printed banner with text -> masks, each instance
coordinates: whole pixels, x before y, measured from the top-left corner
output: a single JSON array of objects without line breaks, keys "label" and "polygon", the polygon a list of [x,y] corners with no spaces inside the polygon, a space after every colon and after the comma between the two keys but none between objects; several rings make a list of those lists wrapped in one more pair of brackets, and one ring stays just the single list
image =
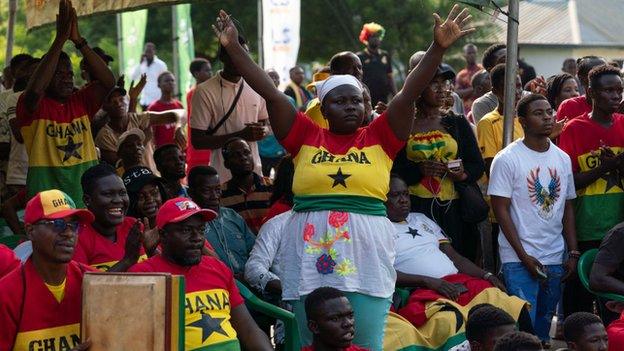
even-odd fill
[{"label": "printed banner with text", "polygon": [[289,81],[289,69],[293,67],[297,62],[298,52],[300,41],[300,0],[262,0],[263,46],[263,64],[265,69],[273,68],[279,73],[282,83]]}]

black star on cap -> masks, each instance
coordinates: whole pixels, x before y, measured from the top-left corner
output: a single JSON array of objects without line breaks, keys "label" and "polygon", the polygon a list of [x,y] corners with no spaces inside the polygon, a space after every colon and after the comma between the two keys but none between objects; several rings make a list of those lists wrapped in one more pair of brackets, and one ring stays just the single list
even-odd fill
[{"label": "black star on cap", "polygon": [[206,341],[213,333],[218,333],[228,337],[227,332],[221,327],[221,323],[227,318],[214,318],[208,314],[201,312],[201,319],[189,324],[190,326],[202,329],[202,343]]},{"label": "black star on cap", "polygon": [[413,238],[415,238],[415,236],[422,236],[418,231],[417,229],[410,227],[408,227],[408,231],[404,233],[412,235]]},{"label": "black star on cap", "polygon": [[70,159],[71,157],[75,157],[78,159],[83,159],[78,151],[78,149],[84,144],[82,143],[74,143],[73,138],[70,136],[66,145],[62,146],[56,146],[56,148],[64,152],[63,160],[62,161],[63,163]]},{"label": "black star on cap", "polygon": [[340,166],[336,174],[329,174],[328,176],[332,178],[334,181],[332,187],[333,188],[337,186],[337,185],[341,185],[346,188],[346,184],[345,180],[351,176],[350,174],[343,174]]},{"label": "black star on cap", "polygon": [[619,187],[624,189],[622,185],[622,177],[620,173],[616,170],[613,170],[603,175],[600,179],[606,180],[606,184],[604,192],[606,193],[612,188],[615,186]]}]

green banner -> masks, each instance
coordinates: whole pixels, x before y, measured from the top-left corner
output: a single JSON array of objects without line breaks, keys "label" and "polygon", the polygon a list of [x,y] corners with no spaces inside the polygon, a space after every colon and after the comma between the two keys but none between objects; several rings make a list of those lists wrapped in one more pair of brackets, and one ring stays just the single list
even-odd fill
[{"label": "green banner", "polygon": [[194,80],[189,70],[189,66],[195,55],[194,48],[194,43],[191,19],[191,4],[183,4],[173,6],[173,21],[174,43],[174,49],[178,54],[173,56],[177,58],[175,68],[178,81],[178,89],[181,102],[186,106],[186,94],[193,85]]},{"label": "green banner", "polygon": [[125,75],[126,89],[129,85],[130,81],[134,79],[138,81],[138,77],[133,77],[134,70],[141,62],[144,48],[145,32],[147,21],[148,10],[147,9],[130,12],[125,12],[120,15],[119,24],[119,37],[120,43],[119,47],[120,65],[120,69]]}]

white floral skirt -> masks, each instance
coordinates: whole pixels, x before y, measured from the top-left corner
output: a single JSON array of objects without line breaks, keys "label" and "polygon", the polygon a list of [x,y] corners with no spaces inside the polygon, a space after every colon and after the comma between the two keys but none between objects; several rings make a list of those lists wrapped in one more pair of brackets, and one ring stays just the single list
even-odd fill
[{"label": "white floral skirt", "polygon": [[287,220],[278,253],[280,257],[281,278],[284,300],[298,300],[300,296],[308,294],[318,287],[330,286],[346,292],[355,292],[376,297],[387,298],[391,296],[395,288],[396,273],[393,267],[395,256],[393,233],[393,224],[385,217],[333,211],[317,211],[313,212],[293,212],[292,216]]}]

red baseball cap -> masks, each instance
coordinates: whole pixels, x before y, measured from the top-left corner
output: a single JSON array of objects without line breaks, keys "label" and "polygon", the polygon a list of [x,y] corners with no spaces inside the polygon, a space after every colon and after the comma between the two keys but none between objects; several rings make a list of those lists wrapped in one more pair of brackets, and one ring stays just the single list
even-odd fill
[{"label": "red baseball cap", "polygon": [[196,214],[201,214],[205,221],[210,221],[217,217],[217,212],[207,209],[202,209],[195,203],[189,199],[184,197],[178,197],[166,201],[160,208],[156,216],[156,224],[157,228],[162,229],[166,225],[170,223],[177,223],[186,219]]},{"label": "red baseball cap", "polygon": [[28,224],[32,224],[42,219],[58,219],[70,216],[77,216],[80,223],[90,223],[95,219],[92,213],[85,209],[77,209],[73,200],[65,193],[59,190],[54,189],[52,190],[42,191],[37,194],[26,204],[24,216],[24,222]]}]

